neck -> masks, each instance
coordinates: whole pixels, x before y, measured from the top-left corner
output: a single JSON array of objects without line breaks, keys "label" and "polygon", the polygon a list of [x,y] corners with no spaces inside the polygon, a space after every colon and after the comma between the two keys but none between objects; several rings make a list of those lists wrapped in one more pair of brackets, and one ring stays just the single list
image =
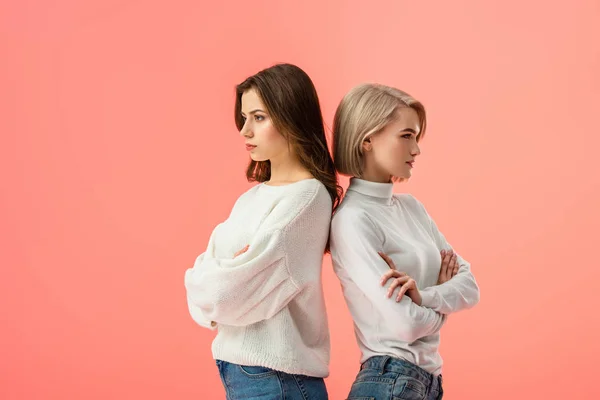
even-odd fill
[{"label": "neck", "polygon": [[269,182],[274,183],[282,183],[295,182],[303,179],[312,178],[311,173],[302,165],[297,157],[291,154],[290,154],[285,157],[275,158],[270,160],[271,164],[271,174]]},{"label": "neck", "polygon": [[364,172],[360,178],[360,179],[373,182],[380,183],[392,183],[392,176],[388,174],[382,173],[377,173],[369,171],[364,171]]},{"label": "neck", "polygon": [[359,178],[368,181],[380,183],[392,183],[392,175],[380,170],[375,166],[370,158],[366,157],[362,176]]}]

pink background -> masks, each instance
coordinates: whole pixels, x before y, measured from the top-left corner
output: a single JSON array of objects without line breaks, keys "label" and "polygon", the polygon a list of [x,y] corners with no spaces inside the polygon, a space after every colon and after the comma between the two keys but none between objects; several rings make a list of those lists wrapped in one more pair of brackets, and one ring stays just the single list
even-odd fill
[{"label": "pink background", "polygon": [[[214,334],[195,325],[187,313],[182,274],[203,250],[214,226],[225,218],[238,195],[251,186],[243,178],[247,155],[233,123],[233,88],[236,82],[276,62],[292,62],[304,68],[315,81],[329,127],[338,101],[354,84],[373,80],[405,89],[426,104],[430,126],[412,181],[396,188],[414,193],[426,206],[454,247],[471,262],[482,291],[481,303],[473,310],[453,316],[442,332],[446,399],[595,399],[600,395],[597,379],[600,329],[598,308],[600,197],[598,150],[600,143],[600,1],[318,1],[302,2],[270,1],[238,2],[75,0],[19,1],[0,3],[0,265],[4,276],[0,281],[0,399],[216,399],[225,397],[209,348]],[[331,375],[327,380],[331,399],[344,399],[358,368],[358,353],[349,316],[328,256],[323,267],[332,339]]]}]

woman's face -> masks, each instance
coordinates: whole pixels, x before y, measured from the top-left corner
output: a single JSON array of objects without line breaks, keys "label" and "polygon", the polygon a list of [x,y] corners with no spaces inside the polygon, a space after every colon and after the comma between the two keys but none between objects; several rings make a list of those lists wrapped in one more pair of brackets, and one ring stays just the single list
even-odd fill
[{"label": "woman's face", "polygon": [[288,140],[276,129],[270,116],[259,95],[255,89],[249,89],[241,96],[241,111],[244,123],[240,133],[245,139],[246,148],[249,152],[253,161],[263,161],[283,158],[290,156],[290,149],[288,145]]},{"label": "woman's face", "polygon": [[403,179],[410,179],[415,159],[421,153],[417,141],[417,137],[420,132],[420,122],[417,112],[411,108],[406,107],[396,110],[396,118],[383,129],[364,141],[363,146],[365,161],[363,178],[379,182],[390,182],[392,177]]}]

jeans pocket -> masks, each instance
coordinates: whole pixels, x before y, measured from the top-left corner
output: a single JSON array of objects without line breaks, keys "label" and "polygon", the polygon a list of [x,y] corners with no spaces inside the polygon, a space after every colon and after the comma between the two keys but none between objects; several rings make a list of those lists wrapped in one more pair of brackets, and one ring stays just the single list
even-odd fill
[{"label": "jeans pocket", "polygon": [[276,374],[275,370],[266,367],[258,366],[250,366],[238,365],[239,370],[247,377],[256,379],[261,378],[267,377]]},{"label": "jeans pocket", "polygon": [[421,400],[426,398],[427,386],[419,380],[402,376],[398,378],[394,386],[393,400]]}]

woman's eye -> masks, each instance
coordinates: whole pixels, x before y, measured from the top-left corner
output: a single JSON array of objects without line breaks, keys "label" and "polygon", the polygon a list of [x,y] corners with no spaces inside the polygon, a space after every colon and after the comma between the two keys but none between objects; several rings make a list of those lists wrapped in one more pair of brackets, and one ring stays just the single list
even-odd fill
[{"label": "woman's eye", "polygon": [[412,134],[406,134],[402,136],[402,137],[406,139],[410,139],[412,138]]},{"label": "woman's eye", "polygon": [[264,118],[264,116],[259,115],[255,115],[255,121],[262,121]]}]

